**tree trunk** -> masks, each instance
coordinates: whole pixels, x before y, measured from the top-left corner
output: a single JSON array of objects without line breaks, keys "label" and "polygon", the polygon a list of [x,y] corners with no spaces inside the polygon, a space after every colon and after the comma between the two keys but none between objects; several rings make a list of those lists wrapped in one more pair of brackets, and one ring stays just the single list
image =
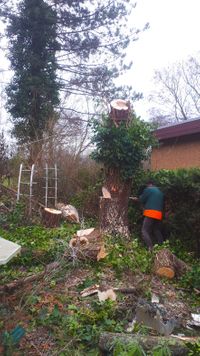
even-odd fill
[{"label": "tree trunk", "polygon": [[119,99],[115,99],[110,103],[111,109],[110,116],[116,126],[119,126],[120,123],[125,121],[128,122],[130,111],[130,102],[128,102],[124,100]]},{"label": "tree trunk", "polygon": [[162,277],[166,277],[170,279],[174,278],[176,276],[174,275],[179,276],[183,274],[188,270],[188,266],[174,255],[167,249],[162,249],[156,254],[154,264],[154,271],[157,275]]},{"label": "tree trunk", "polygon": [[[104,352],[110,352],[113,350],[116,343],[121,343],[125,345],[132,343],[137,343],[143,347],[144,351],[151,351],[156,346],[162,343],[168,346],[173,356],[184,356],[188,355],[189,350],[188,349],[182,340],[177,339],[179,338],[169,337],[147,336],[137,335],[131,334],[133,335],[122,333],[105,333],[100,336],[99,345],[100,350]],[[196,342],[198,338],[188,338],[190,342]]]},{"label": "tree trunk", "polygon": [[43,222],[46,227],[58,227],[60,224],[62,213],[60,210],[52,209],[48,208],[44,208],[43,213]]},{"label": "tree trunk", "polygon": [[[107,171],[106,177],[105,186],[108,192],[107,197],[100,197],[100,228],[103,234],[107,234],[122,235],[127,237],[129,236],[128,217],[128,205],[131,188],[131,180],[123,181],[120,178],[120,174],[118,170],[111,169]],[[110,192],[110,198],[108,197]]]}]

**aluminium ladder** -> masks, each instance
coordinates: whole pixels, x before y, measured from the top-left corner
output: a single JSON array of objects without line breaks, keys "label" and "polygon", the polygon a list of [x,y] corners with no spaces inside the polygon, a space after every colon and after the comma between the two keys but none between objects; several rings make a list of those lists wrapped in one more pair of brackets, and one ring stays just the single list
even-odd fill
[{"label": "aluminium ladder", "polygon": [[[17,203],[20,199],[20,196],[25,196],[29,197],[29,215],[31,215],[32,211],[32,197],[34,196],[33,193],[33,185],[38,183],[36,182],[34,182],[33,179],[35,171],[35,167],[34,163],[31,167],[31,169],[23,169],[23,164],[20,164],[18,180],[17,199]],[[28,186],[29,186],[29,193],[26,193],[22,192],[21,185]],[[22,181],[22,176],[24,172],[28,173],[29,177],[28,181]]]},{"label": "aluminium ladder", "polygon": [[[48,167],[48,165],[46,162],[45,169],[45,188],[44,186],[45,192],[45,207],[48,207],[48,201],[49,199],[53,199],[54,200],[54,204],[55,208],[57,204],[58,190],[58,173],[57,164],[54,164],[54,167]],[[52,194],[54,196],[49,196],[49,194],[48,194],[50,189],[53,189],[54,191],[54,195]],[[51,183],[49,186],[49,183],[52,179],[54,182],[54,184]],[[54,173],[53,176],[49,174],[50,172]]]}]

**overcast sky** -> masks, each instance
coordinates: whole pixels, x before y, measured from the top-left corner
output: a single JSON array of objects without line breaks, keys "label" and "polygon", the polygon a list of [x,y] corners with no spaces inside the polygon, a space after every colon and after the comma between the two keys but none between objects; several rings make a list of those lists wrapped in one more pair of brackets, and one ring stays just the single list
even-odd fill
[{"label": "overcast sky", "polygon": [[[124,82],[131,83],[136,90],[144,93],[144,97],[147,98],[149,93],[155,86],[152,79],[155,69],[160,69],[165,66],[174,62],[184,60],[190,55],[195,55],[200,49],[200,0],[136,0],[137,4],[132,16],[131,22],[137,27],[142,28],[148,21],[151,28],[140,34],[138,41],[133,44],[129,50],[129,56],[133,61],[133,66],[131,70],[124,78]],[[149,105],[147,100],[143,100],[135,104],[136,113],[144,119],[148,119],[148,111]]]},{"label": "overcast sky", "polygon": [[[144,93],[144,99],[135,104],[136,113],[145,120],[149,118],[148,111],[150,104],[146,98],[155,87],[153,80],[154,71],[174,62],[184,60],[190,55],[195,55],[200,49],[200,41],[199,37],[200,33],[200,0],[136,0],[137,4],[129,23],[137,28],[143,28],[146,23],[150,22],[150,28],[139,35],[139,39],[131,45],[128,51],[128,58],[133,60],[133,68],[122,79],[122,84],[132,84],[135,90]],[[0,129],[4,124],[5,120],[5,116],[1,114],[0,121]],[[4,62],[1,58],[1,67]],[[1,80],[3,79],[1,75]]]}]

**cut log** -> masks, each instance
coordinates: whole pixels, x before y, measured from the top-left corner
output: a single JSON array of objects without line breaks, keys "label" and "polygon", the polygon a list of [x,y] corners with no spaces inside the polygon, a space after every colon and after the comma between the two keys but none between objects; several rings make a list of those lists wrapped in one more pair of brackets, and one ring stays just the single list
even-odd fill
[{"label": "cut log", "polygon": [[[173,337],[167,337],[147,336],[137,335],[131,334],[133,335],[122,333],[104,333],[100,336],[99,343],[99,347],[102,352],[111,352],[114,348],[117,343],[120,343],[126,345],[133,343],[137,343],[146,351],[152,351],[152,349],[158,345],[164,344],[168,346],[173,356],[187,356],[189,351],[183,340],[178,339]],[[197,342],[197,338],[187,338],[187,341],[193,343]]]},{"label": "cut log", "polygon": [[60,224],[62,214],[63,213],[59,210],[48,208],[44,208],[43,213],[43,224],[47,227],[58,227]]},{"label": "cut log", "polygon": [[[69,246],[71,249],[72,254],[73,258],[76,258],[80,260],[98,260],[103,257],[99,256],[104,252],[105,257],[106,255],[105,250],[103,250],[103,243],[102,236],[100,231],[96,229],[91,229],[91,232],[88,233],[88,229],[84,231],[86,231],[86,236],[84,236],[82,232],[85,230],[80,230],[79,233],[72,238],[69,243]],[[80,235],[82,236],[77,236]]]},{"label": "cut log", "polygon": [[64,219],[69,221],[73,223],[80,223],[79,216],[77,209],[73,206],[68,204],[69,205],[66,205],[62,203],[58,203],[56,206],[56,208],[60,210]]},{"label": "cut log", "polygon": [[180,276],[184,274],[189,268],[186,263],[177,258],[174,254],[172,254],[170,250],[166,249],[162,249],[156,254],[154,262],[154,270],[155,274],[161,277],[165,277],[169,279],[171,279],[175,277],[176,276]]},{"label": "cut log", "polygon": [[86,229],[78,230],[76,234],[77,234],[78,237],[86,236],[91,235],[92,232],[94,232],[95,228],[90,228]]}]

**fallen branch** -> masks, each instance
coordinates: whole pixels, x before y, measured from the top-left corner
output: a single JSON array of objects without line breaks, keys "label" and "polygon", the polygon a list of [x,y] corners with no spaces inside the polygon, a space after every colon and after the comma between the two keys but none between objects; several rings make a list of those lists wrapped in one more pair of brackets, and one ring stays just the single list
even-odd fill
[{"label": "fallen branch", "polygon": [[[101,351],[106,352],[111,352],[114,348],[117,343],[121,343],[125,345],[132,343],[136,343],[140,344],[145,351],[152,351],[153,348],[158,345],[163,344],[167,345],[171,352],[173,356],[184,356],[188,355],[188,349],[184,342],[177,338],[172,337],[148,336],[120,333],[104,333],[100,336],[99,343],[99,347]],[[187,338],[187,340],[194,344],[197,340],[197,338]]]},{"label": "fallen branch", "polygon": [[[80,293],[82,297],[86,297],[92,295],[97,294],[100,289],[100,285],[95,284],[95,285],[89,287],[84,289]],[[119,292],[125,294],[137,294],[138,292],[138,288],[132,287],[125,288],[125,287],[123,288],[112,288],[113,291]]]},{"label": "fallen branch", "polygon": [[0,286],[0,292],[2,292],[9,293],[25,284],[33,282],[33,281],[41,279],[45,275],[45,271],[43,272],[41,272],[35,275],[27,276],[29,277],[19,279],[2,286]]},{"label": "fallen branch", "polygon": [[0,286],[0,293],[10,293],[14,290],[26,284],[34,282],[34,281],[42,279],[46,274],[59,267],[59,263],[55,262],[52,263],[47,265],[44,271],[37,274],[32,275],[24,278],[19,279],[2,286]]}]

